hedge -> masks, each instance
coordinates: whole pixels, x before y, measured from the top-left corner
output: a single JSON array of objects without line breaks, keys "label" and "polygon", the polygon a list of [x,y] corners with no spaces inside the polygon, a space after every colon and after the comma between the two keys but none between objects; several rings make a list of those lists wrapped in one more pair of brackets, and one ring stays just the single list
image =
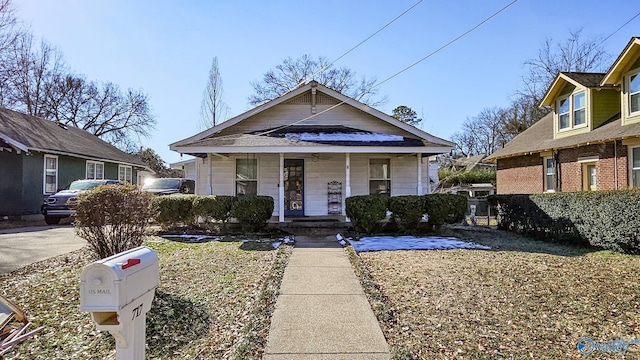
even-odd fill
[{"label": "hedge", "polygon": [[195,216],[203,218],[206,221],[221,221],[224,227],[226,228],[226,224],[231,216],[232,205],[235,199],[235,196],[219,196],[208,195],[204,196],[196,196],[193,201],[192,210]]},{"label": "hedge", "polygon": [[525,195],[494,195],[489,197],[490,204],[497,205],[498,227],[549,241],[583,245],[589,244],[596,247],[627,253],[638,254],[640,250],[640,190],[620,190],[614,191],[579,192]]},{"label": "hedge", "polygon": [[424,210],[428,217],[428,223],[432,226],[437,229],[443,224],[453,224],[462,221],[465,217],[467,210],[467,198],[463,195],[439,193],[423,195],[425,201]]},{"label": "hedge", "polygon": [[156,208],[156,212],[153,219],[165,229],[178,226],[180,224],[186,225],[186,226],[195,224],[197,218],[192,211],[195,195],[167,195],[165,196],[156,196],[153,202]]},{"label": "hedge", "polygon": [[353,225],[354,230],[361,233],[371,234],[379,231],[382,227],[382,222],[385,218],[388,205],[389,197],[385,195],[364,195],[362,196],[354,196],[345,199],[345,210],[347,217],[349,217]]},{"label": "hedge", "polygon": [[232,217],[236,218],[244,230],[257,231],[262,229],[266,226],[274,211],[274,199],[269,196],[237,196],[233,202],[230,213]]},{"label": "hedge", "polygon": [[411,232],[416,230],[424,214],[428,214],[428,223],[436,229],[443,224],[450,224],[462,221],[467,211],[467,199],[464,195],[442,194],[438,193],[419,196],[400,196],[390,197],[383,195],[374,195],[354,196],[346,199],[346,214],[352,221],[354,230],[361,233],[372,234],[380,231],[388,209],[391,213],[391,218],[397,225],[399,230],[403,232]]},{"label": "hedge", "polygon": [[401,232],[409,233],[417,230],[417,228],[425,212],[424,208],[425,200],[424,196],[398,196],[389,198],[388,207],[389,211],[391,211],[393,220],[396,224]]}]

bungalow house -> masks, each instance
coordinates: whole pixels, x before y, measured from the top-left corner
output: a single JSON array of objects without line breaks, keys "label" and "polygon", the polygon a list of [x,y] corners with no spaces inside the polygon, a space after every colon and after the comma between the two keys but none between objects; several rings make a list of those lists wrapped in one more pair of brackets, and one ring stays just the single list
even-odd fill
[{"label": "bungalow house", "polygon": [[497,190],[498,194],[627,189],[640,186],[640,38],[634,36],[606,73],[585,73],[565,72],[559,73],[547,91],[541,104],[553,108],[552,112],[489,156],[488,160],[497,162]]},{"label": "bungalow house", "polygon": [[0,107],[0,217],[33,218],[41,217],[40,210],[44,198],[67,186],[73,181],[79,179],[115,179],[135,183],[138,170],[145,170],[145,164],[135,156],[126,153],[100,139],[96,136],[81,129],[6,109]]},{"label": "bungalow house", "polygon": [[451,152],[453,143],[431,135],[318,83],[311,81],[275,99],[198,134],[170,145],[171,150],[195,156],[196,194],[233,195],[264,195],[274,197],[275,207],[274,214],[280,222],[285,222],[286,217],[345,215],[344,199],[351,196],[371,194],[412,195],[430,192],[430,171],[428,158],[433,155]]}]

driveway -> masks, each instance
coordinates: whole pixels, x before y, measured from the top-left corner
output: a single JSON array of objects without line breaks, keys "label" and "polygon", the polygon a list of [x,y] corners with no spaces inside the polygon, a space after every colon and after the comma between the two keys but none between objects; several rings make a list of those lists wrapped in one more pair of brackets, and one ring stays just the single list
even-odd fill
[{"label": "driveway", "polygon": [[86,245],[86,241],[76,236],[75,235],[73,226],[44,226],[40,227],[30,227],[2,230],[0,230],[0,274],[7,273],[33,263],[73,251],[81,248]]}]

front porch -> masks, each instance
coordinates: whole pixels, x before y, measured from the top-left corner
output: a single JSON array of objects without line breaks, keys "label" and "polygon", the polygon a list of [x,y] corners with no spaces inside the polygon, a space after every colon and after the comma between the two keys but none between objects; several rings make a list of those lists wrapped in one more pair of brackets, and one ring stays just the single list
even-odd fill
[{"label": "front porch", "polygon": [[404,195],[419,195],[430,193],[433,185],[437,183],[437,167],[430,168],[428,160],[419,153],[407,154],[395,153],[267,153],[207,154],[206,158],[196,159],[196,194],[205,195],[225,195],[252,194],[270,196],[274,199],[274,211],[272,221],[291,227],[305,226],[314,227],[313,223],[326,222],[337,224],[345,222],[345,199],[351,196],[381,193],[393,196]]}]

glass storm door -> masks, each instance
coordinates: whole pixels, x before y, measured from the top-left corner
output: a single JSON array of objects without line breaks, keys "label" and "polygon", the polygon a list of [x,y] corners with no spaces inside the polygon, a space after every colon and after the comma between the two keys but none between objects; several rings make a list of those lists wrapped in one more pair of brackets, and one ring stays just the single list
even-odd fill
[{"label": "glass storm door", "polygon": [[284,159],[284,196],[285,216],[304,216],[304,187],[303,183],[304,179],[304,160],[300,159]]}]

